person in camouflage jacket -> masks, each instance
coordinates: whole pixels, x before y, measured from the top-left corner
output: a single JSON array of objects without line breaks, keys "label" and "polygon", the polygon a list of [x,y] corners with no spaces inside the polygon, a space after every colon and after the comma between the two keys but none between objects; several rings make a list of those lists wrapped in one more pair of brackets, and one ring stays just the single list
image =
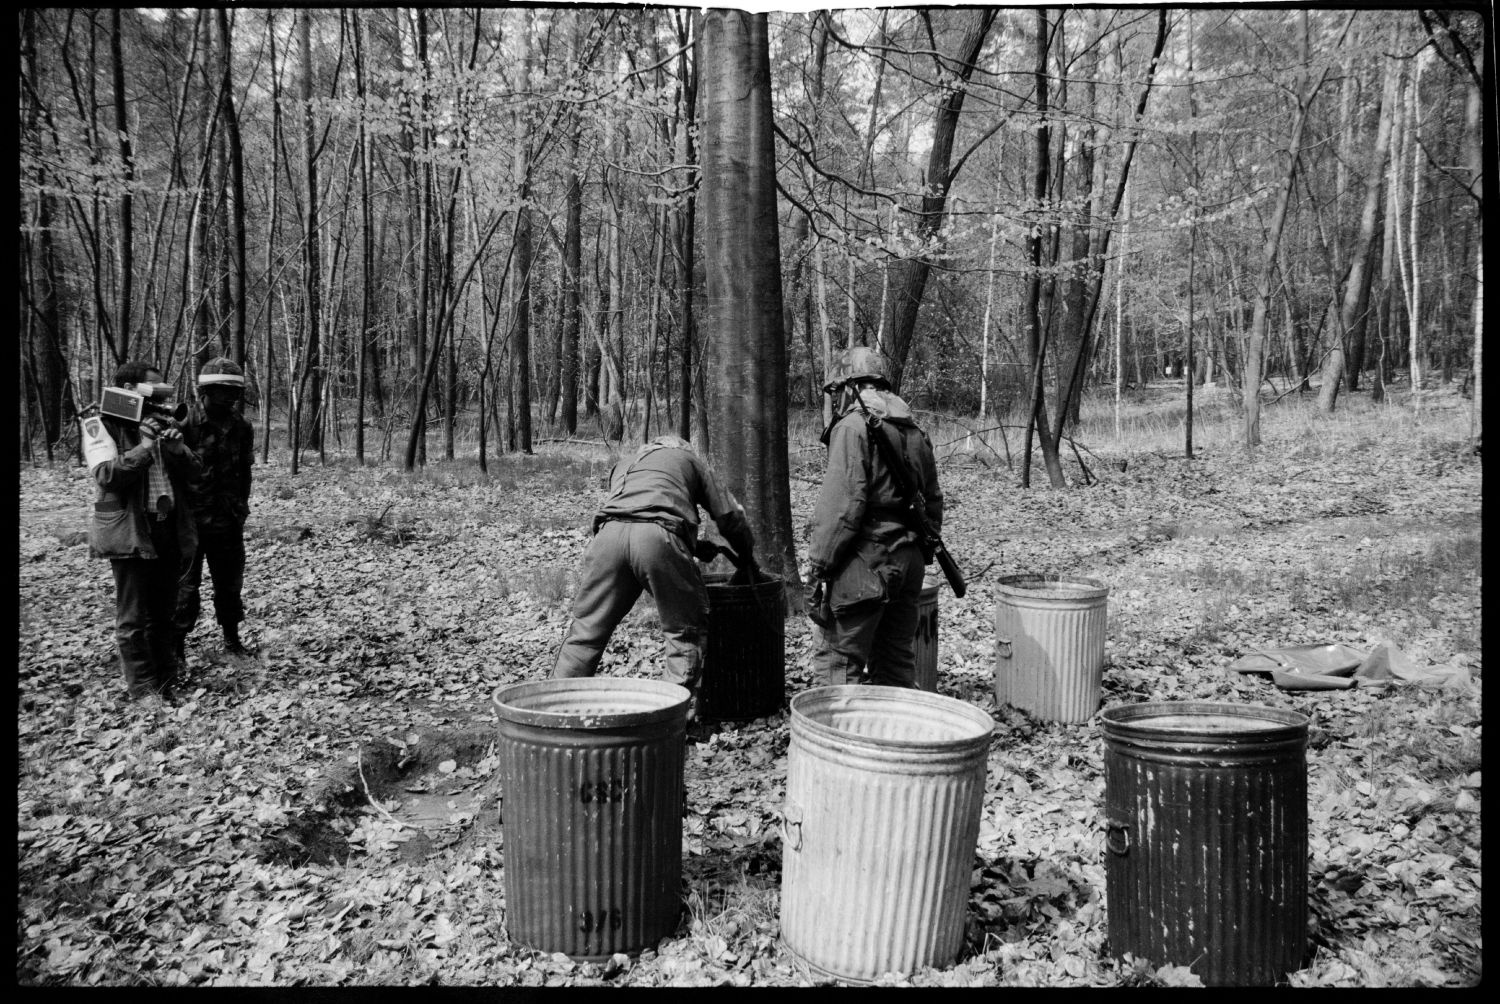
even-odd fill
[{"label": "person in camouflage jacket", "polygon": [[215,615],[223,634],[225,651],[236,654],[248,653],[238,633],[245,614],[241,596],[246,563],[243,530],[248,515],[254,447],[254,428],[237,410],[245,384],[242,368],[228,358],[216,358],[203,365],[197,381],[201,408],[194,411],[184,427],[184,438],[202,462],[203,474],[191,487],[199,544],[193,559],[185,564],[179,584],[175,619],[177,655],[181,661],[186,639],[196,625],[201,606],[200,591],[205,561],[212,579]]},{"label": "person in camouflage jacket", "polygon": [[[815,679],[826,686],[862,683],[911,688],[916,686],[915,645],[919,601],[926,567],[933,559],[908,521],[894,481],[870,436],[884,433],[894,438],[897,456],[905,458],[909,476],[925,497],[927,518],[934,528],[941,526],[945,498],[938,483],[934,450],[927,435],[914,423],[909,406],[891,389],[886,361],[869,347],[858,346],[844,350],[834,361],[825,392],[835,396],[834,421],[823,434],[829,458],[810,525],[809,555],[813,584],[807,611],[819,628],[813,655]],[[871,429],[866,414],[879,420],[880,430]]]}]

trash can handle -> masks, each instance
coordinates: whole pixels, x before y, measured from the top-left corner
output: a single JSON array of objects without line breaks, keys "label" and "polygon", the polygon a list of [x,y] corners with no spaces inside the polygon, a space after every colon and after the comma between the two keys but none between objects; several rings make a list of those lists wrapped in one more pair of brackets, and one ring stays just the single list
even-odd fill
[{"label": "trash can handle", "polygon": [[780,827],[783,846],[795,851],[800,851],[803,842],[802,831],[802,821],[803,813],[801,807],[791,802],[787,802],[783,812]]},{"label": "trash can handle", "polygon": [[1008,638],[997,637],[996,641],[997,647],[997,653],[999,657],[1008,659],[1012,657],[1012,640]]},{"label": "trash can handle", "polygon": [[1106,833],[1106,845],[1111,853],[1122,856],[1128,853],[1130,842],[1130,833],[1128,824],[1114,820],[1107,820],[1105,825]]}]

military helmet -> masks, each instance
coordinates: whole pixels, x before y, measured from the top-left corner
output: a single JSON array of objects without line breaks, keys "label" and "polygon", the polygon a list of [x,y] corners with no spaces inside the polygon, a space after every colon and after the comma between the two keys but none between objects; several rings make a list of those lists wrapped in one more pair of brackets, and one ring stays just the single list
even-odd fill
[{"label": "military helmet", "polygon": [[849,381],[870,380],[879,381],[890,386],[890,370],[885,358],[877,351],[867,346],[855,346],[840,351],[834,358],[829,374],[829,379],[824,388],[824,393],[832,393],[840,386]]},{"label": "military helmet", "polygon": [[245,384],[243,369],[231,359],[224,357],[217,357],[205,363],[198,374],[197,384],[200,389],[211,387],[221,387],[243,391]]}]

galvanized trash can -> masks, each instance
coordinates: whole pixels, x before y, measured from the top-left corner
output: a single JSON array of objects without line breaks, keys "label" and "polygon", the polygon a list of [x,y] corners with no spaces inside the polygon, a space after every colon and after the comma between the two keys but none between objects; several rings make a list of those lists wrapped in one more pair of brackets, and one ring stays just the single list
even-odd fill
[{"label": "galvanized trash can", "polygon": [[772,714],[785,705],[785,624],[788,608],[782,579],[770,575],[753,584],[730,584],[731,574],[715,573],[704,576],[710,604],[708,636],[699,688],[698,717],[705,720],[744,721]]},{"label": "galvanized trash can", "polygon": [[563,953],[579,961],[602,961],[617,953],[634,954],[674,932],[680,918],[684,747],[689,694],[682,686],[653,680],[595,677],[522,683],[499,688],[491,699],[498,714],[507,931],[511,941],[539,951]]},{"label": "galvanized trash can", "polygon": [[1294,711],[1228,703],[1157,702],[1106,709],[1099,718],[1104,740],[1105,847],[1109,944],[1113,955],[1129,953],[1155,964],[1187,965],[1208,985],[1268,985],[1303,967],[1307,912],[1307,716]]},{"label": "galvanized trash can", "polygon": [[788,951],[819,973],[855,983],[877,980],[883,973],[951,964],[961,946],[993,721],[982,710],[952,698],[903,688],[849,685],[809,689],[792,698],[787,784],[782,829],[781,937]]},{"label": "galvanized trash can", "polygon": [[936,692],[938,677],[938,583],[925,585],[918,597],[918,622],[914,640],[915,658],[915,682],[918,689],[929,692]]},{"label": "galvanized trash can", "polygon": [[1042,719],[1067,723],[1084,723],[1095,713],[1100,701],[1103,668],[1108,586],[1092,579],[1028,574],[1002,577],[997,583],[995,692],[999,704],[1009,704]]}]

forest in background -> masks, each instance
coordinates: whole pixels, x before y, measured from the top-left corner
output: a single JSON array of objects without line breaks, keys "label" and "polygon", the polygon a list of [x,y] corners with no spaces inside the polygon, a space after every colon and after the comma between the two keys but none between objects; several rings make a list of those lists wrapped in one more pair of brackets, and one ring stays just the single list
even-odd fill
[{"label": "forest in background", "polygon": [[[26,8],[18,12],[22,458],[77,450],[73,418],[127,356],[156,361],[184,390],[203,361],[223,353],[246,364],[264,450],[283,431],[295,465],[305,449],[384,461],[404,445],[408,470],[435,452],[530,452],[537,438],[595,434],[618,443],[672,430],[708,445],[745,342],[769,359],[781,405],[818,408],[827,353],[847,344],[875,344],[890,357],[902,393],[923,409],[988,417],[1015,412],[1039,440],[1053,486],[1063,484],[1058,448],[1086,387],[1123,389],[1191,367],[1196,380],[1240,389],[1247,446],[1257,443],[1260,394],[1315,389],[1326,412],[1341,392],[1462,381],[1480,407],[1483,133],[1489,26],[1479,11],[1266,9],[893,8],[742,15],[756,30],[712,37],[701,12],[679,8]],[[741,158],[774,168],[776,214],[751,234],[777,268],[757,292],[776,316],[756,332],[703,308],[736,205],[733,174],[713,216],[703,210],[704,138],[740,124],[752,127]],[[756,47],[772,120],[704,97],[717,74]]]}]

